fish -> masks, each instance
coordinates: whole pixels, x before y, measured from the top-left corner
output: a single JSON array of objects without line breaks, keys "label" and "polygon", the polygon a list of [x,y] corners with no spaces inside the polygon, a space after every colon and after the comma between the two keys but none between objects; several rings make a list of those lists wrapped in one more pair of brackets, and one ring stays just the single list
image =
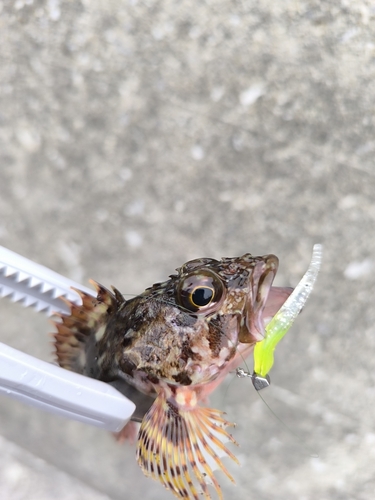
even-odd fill
[{"label": "fish", "polygon": [[57,331],[54,343],[58,363],[62,367],[111,384],[137,405],[131,420],[140,424],[137,439],[136,459],[144,474],[158,481],[178,499],[212,499],[211,486],[215,495],[221,500],[223,495],[215,470],[220,470],[234,483],[233,478],[222,461],[225,457],[239,463],[229,446],[238,444],[229,431],[234,426],[220,410],[207,407],[208,396],[222,383],[228,373],[233,371],[249,356],[256,344],[264,339],[266,326],[291,294],[293,288],[272,286],[280,262],[275,255],[253,256],[248,252],[240,257],[216,259],[200,258],[186,262],[163,282],[154,284],[139,295],[127,300],[115,287],[110,290],[91,280],[96,290],[96,298],[76,289],[82,300],[81,306],[68,301],[71,314],[60,314],[55,323]]}]

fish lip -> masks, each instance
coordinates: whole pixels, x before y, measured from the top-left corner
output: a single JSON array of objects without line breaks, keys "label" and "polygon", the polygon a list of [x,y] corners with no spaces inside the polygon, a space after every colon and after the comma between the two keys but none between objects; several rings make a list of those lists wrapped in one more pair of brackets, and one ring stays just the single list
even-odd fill
[{"label": "fish lip", "polygon": [[272,285],[278,269],[279,259],[273,254],[261,256],[261,260],[256,264],[250,277],[250,285],[244,312],[244,321],[241,327],[239,335],[239,342],[248,344],[260,341],[264,338],[265,328],[263,314]]}]

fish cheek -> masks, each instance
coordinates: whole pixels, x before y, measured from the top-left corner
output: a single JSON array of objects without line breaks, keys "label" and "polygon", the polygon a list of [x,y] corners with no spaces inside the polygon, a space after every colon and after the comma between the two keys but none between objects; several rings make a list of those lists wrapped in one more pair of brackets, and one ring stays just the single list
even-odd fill
[{"label": "fish cheek", "polygon": [[219,357],[222,350],[224,348],[228,350],[229,354],[228,360],[232,358],[235,354],[238,340],[238,334],[239,328],[238,323],[238,319],[236,315],[227,315],[225,316],[218,316],[215,318],[210,320],[208,334],[207,338],[213,357]]}]

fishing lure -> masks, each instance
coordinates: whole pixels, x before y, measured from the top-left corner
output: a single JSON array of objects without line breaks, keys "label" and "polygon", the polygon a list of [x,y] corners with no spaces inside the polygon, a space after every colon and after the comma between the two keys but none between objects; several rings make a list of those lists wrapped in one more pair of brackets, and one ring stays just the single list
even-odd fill
[{"label": "fishing lure", "polygon": [[[265,329],[265,338],[254,346],[254,372],[251,377],[254,386],[256,390],[260,390],[270,385],[269,372],[273,366],[274,360],[274,352],[277,345],[285,335],[291,327],[294,321],[303,308],[313,288],[319,272],[322,258],[322,245],[316,244],[313,248],[313,255],[308,269],[293,292],[272,319]],[[242,377],[248,375],[243,369],[237,369],[237,376]]]}]

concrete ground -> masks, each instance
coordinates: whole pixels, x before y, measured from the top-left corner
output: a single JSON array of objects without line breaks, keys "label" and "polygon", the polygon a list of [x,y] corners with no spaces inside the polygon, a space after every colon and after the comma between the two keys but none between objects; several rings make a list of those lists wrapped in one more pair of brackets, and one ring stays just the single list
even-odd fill
[{"label": "concrete ground", "polygon": [[[241,446],[238,452],[242,468],[229,464],[237,485],[221,480],[225,498],[268,500],[373,500],[375,488],[375,162],[375,6],[373,1],[265,0],[230,1],[84,0],[20,0],[0,3],[0,244],[87,285],[89,277],[133,295],[166,276],[190,258],[275,253],[281,259],[277,285],[296,285],[307,266],[314,242],[324,243],[324,263],[314,293],[292,330],[277,349],[271,387],[263,395],[279,420],[274,417],[247,381],[230,378],[211,401],[237,423],[234,434]],[[50,416],[2,397],[0,405],[0,497],[8,500],[53,499],[168,500],[172,495],[142,475],[135,462],[133,446],[120,446],[104,431]],[[0,301],[0,341],[46,360],[52,360],[48,334],[52,328],[45,318],[4,299]]]}]

